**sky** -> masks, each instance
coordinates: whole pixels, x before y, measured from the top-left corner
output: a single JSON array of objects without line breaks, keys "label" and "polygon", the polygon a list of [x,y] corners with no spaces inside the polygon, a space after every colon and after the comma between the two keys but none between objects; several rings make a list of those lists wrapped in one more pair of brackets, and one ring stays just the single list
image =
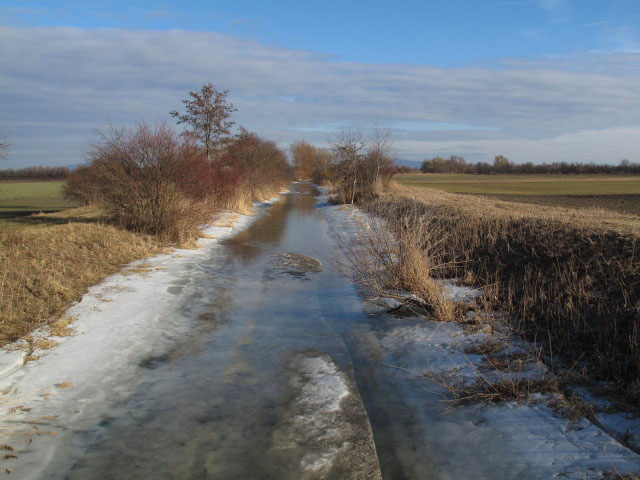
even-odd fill
[{"label": "sky", "polygon": [[302,138],[323,147],[342,125],[368,130],[374,123],[391,128],[395,156],[415,161],[436,156],[463,155],[468,161],[490,161],[499,153],[516,162],[578,161],[617,164],[623,157],[640,163],[640,0],[532,0],[312,1],[226,2],[210,1],[0,1],[0,129],[13,145],[1,169],[36,165],[70,165],[82,162],[96,131],[110,124],[129,127],[141,120],[174,122],[167,113],[179,108],[187,93],[211,81],[217,88],[230,90],[229,98],[237,108],[235,122],[285,147]]}]

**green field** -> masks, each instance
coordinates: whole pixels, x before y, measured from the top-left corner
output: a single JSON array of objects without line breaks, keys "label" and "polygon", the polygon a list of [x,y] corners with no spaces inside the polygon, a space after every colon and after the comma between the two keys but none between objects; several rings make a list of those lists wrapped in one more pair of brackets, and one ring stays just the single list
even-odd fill
[{"label": "green field", "polygon": [[563,196],[578,195],[640,195],[640,177],[636,176],[592,175],[477,175],[455,174],[398,174],[393,178],[403,185],[436,189],[456,193],[514,195],[559,195]]},{"label": "green field", "polygon": [[58,180],[51,181],[4,181],[0,182],[0,219],[8,219],[40,212],[50,212],[62,210],[78,206],[77,202],[68,201],[64,198],[63,191],[64,181]]}]

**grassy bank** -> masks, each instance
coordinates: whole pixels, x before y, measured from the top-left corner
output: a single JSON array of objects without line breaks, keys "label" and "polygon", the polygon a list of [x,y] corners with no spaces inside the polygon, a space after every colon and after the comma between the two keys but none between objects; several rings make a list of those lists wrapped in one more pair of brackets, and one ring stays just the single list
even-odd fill
[{"label": "grassy bank", "polygon": [[156,238],[131,232],[102,222],[104,218],[99,210],[84,207],[57,213],[37,215],[1,222],[0,235],[0,344],[5,344],[26,335],[34,329],[55,321],[71,304],[80,299],[87,289],[131,261],[155,254],[162,250],[163,246]]},{"label": "grassy bank", "polygon": [[[36,214],[5,219],[0,219],[0,346],[27,335],[36,328],[55,323],[66,310],[83,296],[89,288],[108,276],[118,272],[127,263],[154,255],[175,245],[162,236],[147,235],[119,227],[102,209],[95,207],[79,207],[53,213]],[[251,213],[253,201],[274,197],[282,189],[263,187],[258,193],[239,191],[230,197],[234,203],[226,206],[242,213]],[[194,245],[190,236],[185,246]]]},{"label": "grassy bank", "polygon": [[471,279],[485,289],[493,308],[510,312],[513,327],[529,338],[537,341],[554,358],[563,358],[565,364],[579,371],[585,370],[592,378],[613,381],[635,402],[640,402],[638,379],[640,371],[640,260],[637,255],[639,226],[638,217],[556,208],[539,209],[533,206],[447,193],[429,189],[397,186],[391,192],[368,206],[369,210],[392,222],[407,218],[443,233],[447,240],[443,242],[445,267],[439,275]]}]

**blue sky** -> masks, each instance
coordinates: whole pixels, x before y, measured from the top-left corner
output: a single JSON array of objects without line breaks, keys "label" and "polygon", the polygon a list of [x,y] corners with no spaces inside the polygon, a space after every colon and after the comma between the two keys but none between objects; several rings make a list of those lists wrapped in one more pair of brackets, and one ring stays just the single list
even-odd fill
[{"label": "blue sky", "polygon": [[435,155],[461,154],[471,160],[490,160],[494,154],[505,154],[516,161],[619,161],[622,157],[640,162],[640,3],[636,0],[476,0],[371,2],[215,1],[168,2],[146,1],[0,1],[0,124],[14,143],[7,166],[77,163],[91,138],[91,130],[109,122],[131,125],[137,120],[168,120],[166,112],[178,106],[185,93],[209,81],[230,90],[240,123],[285,145],[304,136],[321,146],[340,125],[356,125],[365,128],[376,120],[393,128],[396,152],[400,158],[419,159]]},{"label": "blue sky", "polygon": [[159,2],[155,1],[22,1],[1,1],[6,23],[25,26],[73,26],[81,28],[110,28],[167,30],[175,28],[200,31],[213,31],[253,39],[265,44],[328,54],[343,60],[373,63],[413,63],[446,66],[476,64],[506,58],[532,58],[549,55],[571,55],[586,51],[609,51],[640,48],[640,3],[636,0],[507,0],[355,1],[224,1]]}]

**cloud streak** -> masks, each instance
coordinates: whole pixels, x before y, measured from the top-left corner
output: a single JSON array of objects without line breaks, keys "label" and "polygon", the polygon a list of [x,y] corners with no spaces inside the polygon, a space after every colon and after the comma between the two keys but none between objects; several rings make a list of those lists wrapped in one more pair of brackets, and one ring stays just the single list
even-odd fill
[{"label": "cloud streak", "polygon": [[[611,160],[638,155],[640,141],[625,140],[629,127],[640,127],[640,86],[638,70],[624,66],[640,61],[640,54],[593,56],[587,59],[505,63],[496,68],[437,68],[431,66],[345,62],[311,52],[273,47],[216,33],[179,31],[135,31],[112,29],[87,30],[74,28],[26,28],[0,27],[0,124],[10,128],[14,145],[10,158],[11,165],[77,163],[90,140],[92,129],[108,122],[130,125],[137,120],[168,119],[168,111],[178,108],[186,93],[209,81],[231,90],[231,99],[238,108],[237,121],[249,128],[285,144],[305,136],[320,145],[339,124],[368,125],[376,118],[394,128],[398,156],[418,159],[438,153],[465,153],[470,160],[486,160],[499,152],[517,159],[608,161],[584,147],[585,135],[600,139],[606,151],[616,152]],[[527,153],[530,149],[540,149],[541,155]]]}]

